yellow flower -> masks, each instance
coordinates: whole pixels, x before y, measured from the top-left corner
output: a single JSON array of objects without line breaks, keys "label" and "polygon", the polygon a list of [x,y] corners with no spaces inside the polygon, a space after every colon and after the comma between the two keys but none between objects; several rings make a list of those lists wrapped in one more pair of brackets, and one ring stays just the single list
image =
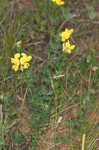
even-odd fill
[{"label": "yellow flower", "polygon": [[25,70],[23,69],[27,69],[30,65],[29,63],[24,63],[24,64],[20,66],[20,70],[23,71]]},{"label": "yellow flower", "polygon": [[21,56],[26,57],[28,56],[24,53],[21,53]]},{"label": "yellow flower", "polygon": [[16,59],[20,57],[20,53],[16,53],[14,56],[15,60]]},{"label": "yellow flower", "polygon": [[11,63],[15,65],[12,65],[12,70],[16,71],[21,70],[22,72],[25,68],[26,69],[31,65],[27,62],[31,61],[32,57],[33,56],[28,56],[24,53],[16,53],[14,56],[14,58],[11,58]]},{"label": "yellow flower", "polygon": [[23,57],[20,58],[20,63],[23,64],[30,61],[32,58],[32,56],[28,56],[24,53],[21,54]]},{"label": "yellow flower", "polygon": [[25,69],[26,69],[31,65],[29,63],[25,63],[23,67]]},{"label": "yellow flower", "polygon": [[28,57],[21,57],[20,60],[20,64],[23,65],[26,61],[27,63],[26,58]]},{"label": "yellow flower", "polygon": [[28,56],[27,58],[27,62],[29,62],[32,58],[32,56]]},{"label": "yellow flower", "polygon": [[70,29],[70,30],[66,28],[65,31],[64,30],[61,34],[61,41],[64,42],[65,42],[65,40],[69,39],[74,30],[72,29]]},{"label": "yellow flower", "polygon": [[19,59],[13,58],[11,58],[11,63],[16,64],[14,65],[19,65],[20,63]]},{"label": "yellow flower", "polygon": [[64,5],[64,1],[60,0],[56,0],[56,4],[59,5]]},{"label": "yellow flower", "polygon": [[65,52],[69,54],[71,54],[72,50],[74,50],[75,46],[76,45],[71,45],[69,41],[69,39],[67,42],[63,43],[63,52]]},{"label": "yellow flower", "polygon": [[51,0],[54,2],[58,5],[64,5],[64,1],[60,0]]},{"label": "yellow flower", "polygon": [[18,71],[19,67],[19,65],[12,65],[12,70],[17,71]]},{"label": "yellow flower", "polygon": [[17,42],[16,45],[19,46],[23,43],[22,42],[21,40]]}]

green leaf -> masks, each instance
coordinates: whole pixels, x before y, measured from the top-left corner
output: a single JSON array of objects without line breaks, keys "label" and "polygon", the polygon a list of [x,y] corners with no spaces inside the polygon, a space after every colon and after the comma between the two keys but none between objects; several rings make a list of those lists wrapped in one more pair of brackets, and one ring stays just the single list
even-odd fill
[{"label": "green leaf", "polygon": [[6,143],[4,139],[0,139],[0,146],[3,145],[7,144]]},{"label": "green leaf", "polygon": [[96,90],[91,88],[92,89],[89,89],[90,94],[96,94]]},{"label": "green leaf", "polygon": [[62,12],[63,10],[63,14],[66,20],[67,19],[71,19],[73,17],[72,13],[71,13],[69,8],[65,8],[65,10],[63,7]]},{"label": "green leaf", "polygon": [[96,15],[94,11],[92,11],[89,13],[89,17],[92,21],[96,16]]},{"label": "green leaf", "polygon": [[93,20],[96,16],[96,14],[92,5],[88,4],[85,5],[85,6],[88,11],[89,18]]}]

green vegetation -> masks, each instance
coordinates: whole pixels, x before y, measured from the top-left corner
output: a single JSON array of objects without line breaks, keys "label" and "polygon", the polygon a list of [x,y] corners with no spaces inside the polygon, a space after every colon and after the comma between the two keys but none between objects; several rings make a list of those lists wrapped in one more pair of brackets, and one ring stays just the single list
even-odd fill
[{"label": "green vegetation", "polygon": [[[93,1],[89,0],[84,1],[74,0],[64,0],[60,5],[50,0],[28,0],[28,2],[24,0],[16,1],[18,0],[0,0],[0,150],[98,150],[99,146],[99,71],[99,20],[98,22],[99,11],[97,8],[99,4],[98,0]],[[29,59],[25,58],[25,62],[22,64],[20,60],[15,61],[17,67],[17,63],[19,63],[20,69],[13,69],[12,66],[11,60],[15,55],[17,53],[23,53],[27,55]],[[61,37],[61,35],[66,29],[73,29],[73,33],[69,38],[70,43],[67,40],[64,46]],[[21,66],[28,62],[29,62],[26,67]],[[18,46],[18,41],[22,41]],[[67,46],[68,42],[71,45]],[[70,47],[73,43],[73,48]],[[83,138],[85,134],[85,139]]]}]

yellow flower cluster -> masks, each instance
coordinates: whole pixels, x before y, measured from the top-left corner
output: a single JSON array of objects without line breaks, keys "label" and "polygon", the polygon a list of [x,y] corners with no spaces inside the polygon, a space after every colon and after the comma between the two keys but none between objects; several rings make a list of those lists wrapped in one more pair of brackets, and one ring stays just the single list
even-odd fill
[{"label": "yellow flower cluster", "polygon": [[[63,52],[68,52],[66,53],[71,54],[72,50],[74,50],[75,46],[76,45],[71,45],[69,40],[67,39],[69,39],[71,35],[74,31],[75,30],[71,29],[70,30],[66,28],[64,32],[61,33],[61,40],[63,43]],[[67,40],[69,41],[66,41]]]},{"label": "yellow flower cluster", "polygon": [[17,42],[16,45],[19,46],[23,43],[22,42],[21,40]]},{"label": "yellow flower cluster", "polygon": [[30,65],[28,62],[31,61],[32,57],[33,56],[28,56],[24,53],[16,53],[14,56],[14,58],[11,58],[11,62],[13,65],[12,66],[12,70],[16,71],[20,70],[23,71],[23,70],[28,68]]},{"label": "yellow flower cluster", "polygon": [[58,5],[64,5],[64,1],[60,0],[51,0],[54,2]]},{"label": "yellow flower cluster", "polygon": [[65,42],[65,40],[69,39],[74,30],[72,29],[70,29],[70,30],[66,28],[64,32],[61,33],[61,41],[64,42]]},{"label": "yellow flower cluster", "polygon": [[66,53],[71,54],[72,51],[75,47],[75,45],[71,45],[69,41],[69,39],[67,42],[63,43],[63,52],[68,52]]}]

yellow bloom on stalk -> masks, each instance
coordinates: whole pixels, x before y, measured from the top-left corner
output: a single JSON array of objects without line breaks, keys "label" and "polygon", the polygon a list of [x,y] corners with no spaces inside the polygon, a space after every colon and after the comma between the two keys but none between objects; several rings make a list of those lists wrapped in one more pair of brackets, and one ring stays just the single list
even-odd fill
[{"label": "yellow bloom on stalk", "polygon": [[13,65],[12,68],[12,70],[17,71],[19,70],[19,66],[17,65]]},{"label": "yellow bloom on stalk", "polygon": [[12,66],[12,70],[16,71],[20,70],[23,71],[23,70],[28,68],[30,65],[28,62],[31,61],[32,57],[33,56],[28,56],[24,53],[16,53],[14,56],[14,58],[11,58],[11,62],[13,65]]},{"label": "yellow bloom on stalk", "polygon": [[24,65],[24,69],[27,69],[28,68],[30,64],[29,63],[25,63]]},{"label": "yellow bloom on stalk", "polygon": [[20,53],[17,53],[13,56],[17,59],[20,57]]},{"label": "yellow bloom on stalk", "polygon": [[21,53],[21,56],[26,57],[28,56],[24,53]]},{"label": "yellow bloom on stalk", "polygon": [[27,58],[27,62],[29,62],[32,58],[32,56],[28,56]]},{"label": "yellow bloom on stalk", "polygon": [[22,44],[22,40],[21,40],[17,42],[16,45],[19,46]]},{"label": "yellow bloom on stalk", "polygon": [[72,29],[70,29],[70,30],[66,28],[65,31],[64,30],[61,34],[61,41],[64,42],[65,42],[65,40],[69,39],[74,30]]},{"label": "yellow bloom on stalk", "polygon": [[11,58],[11,63],[15,64],[15,65],[19,66],[20,62],[19,59],[18,59],[14,57],[15,58]]},{"label": "yellow bloom on stalk", "polygon": [[24,65],[24,64],[26,61],[26,57],[21,57],[20,60],[20,64],[23,65]]},{"label": "yellow bloom on stalk", "polygon": [[54,2],[58,5],[64,5],[64,1],[60,0],[51,0]]},{"label": "yellow bloom on stalk", "polygon": [[76,45],[71,45],[69,41],[69,39],[67,42],[63,43],[63,52],[65,52],[69,54],[71,54],[72,50],[74,50],[75,46]]}]

